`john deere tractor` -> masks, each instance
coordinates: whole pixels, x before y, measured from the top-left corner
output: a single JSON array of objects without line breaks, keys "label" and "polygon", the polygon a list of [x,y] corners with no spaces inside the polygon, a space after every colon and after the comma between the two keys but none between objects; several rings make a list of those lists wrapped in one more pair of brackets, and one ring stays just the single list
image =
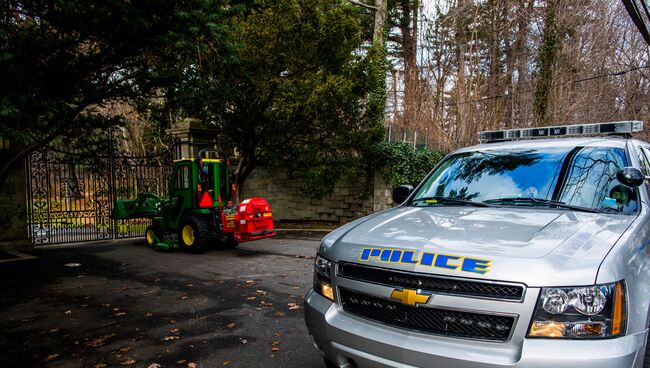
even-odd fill
[{"label": "john deere tractor", "polygon": [[152,248],[160,250],[181,249],[193,252],[201,252],[211,245],[219,245],[223,247],[233,247],[240,243],[274,236],[272,211],[268,203],[262,198],[249,198],[236,205],[234,179],[227,156],[221,150],[205,149],[200,151],[196,158],[174,160],[174,168],[169,184],[169,195],[164,199],[150,193],[143,193],[133,200],[116,200],[111,215],[115,219],[151,218],[152,222],[146,231],[146,241]]}]

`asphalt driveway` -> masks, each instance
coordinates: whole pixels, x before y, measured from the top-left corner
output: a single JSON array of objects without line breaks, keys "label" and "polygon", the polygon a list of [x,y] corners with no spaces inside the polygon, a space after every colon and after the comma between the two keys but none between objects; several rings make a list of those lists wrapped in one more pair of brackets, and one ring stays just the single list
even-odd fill
[{"label": "asphalt driveway", "polygon": [[141,239],[106,243],[91,243],[64,249],[39,249],[31,253],[35,259],[0,263],[0,331],[0,347],[3,367],[111,367],[115,366],[162,367],[322,367],[322,359],[309,340],[303,320],[302,300],[311,283],[313,258],[321,233],[295,233],[290,236],[244,244],[235,250],[212,251],[199,255],[155,252],[143,246]]}]

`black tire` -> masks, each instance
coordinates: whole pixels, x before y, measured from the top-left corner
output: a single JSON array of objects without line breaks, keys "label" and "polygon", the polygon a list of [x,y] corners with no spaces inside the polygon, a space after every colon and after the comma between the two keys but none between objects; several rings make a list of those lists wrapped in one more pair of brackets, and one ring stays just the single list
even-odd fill
[{"label": "black tire", "polygon": [[155,221],[152,224],[148,226],[145,232],[145,240],[148,246],[155,249],[157,244],[151,235],[155,236],[158,240],[163,241],[164,239],[164,233],[161,226],[159,222]]},{"label": "black tire", "polygon": [[201,217],[191,216],[184,220],[178,231],[178,240],[182,249],[191,253],[199,253],[205,251],[210,244],[211,238],[212,240],[210,227],[207,219]]},{"label": "black tire", "polygon": [[232,249],[236,248],[239,244],[239,242],[234,238],[234,234],[230,233],[220,236],[219,240],[220,240],[219,244],[221,249]]},{"label": "black tire", "polygon": [[324,364],[326,368],[338,368],[340,367],[328,359],[324,357]]}]

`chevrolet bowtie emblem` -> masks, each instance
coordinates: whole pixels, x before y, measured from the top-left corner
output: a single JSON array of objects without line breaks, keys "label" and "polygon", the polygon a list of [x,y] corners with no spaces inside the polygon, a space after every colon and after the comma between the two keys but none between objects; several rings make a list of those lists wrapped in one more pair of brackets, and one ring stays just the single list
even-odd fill
[{"label": "chevrolet bowtie emblem", "polygon": [[406,289],[400,290],[396,289],[392,291],[390,297],[393,299],[399,300],[405,305],[414,306],[417,304],[426,304],[428,301],[431,295],[425,295],[419,294],[418,290]]}]

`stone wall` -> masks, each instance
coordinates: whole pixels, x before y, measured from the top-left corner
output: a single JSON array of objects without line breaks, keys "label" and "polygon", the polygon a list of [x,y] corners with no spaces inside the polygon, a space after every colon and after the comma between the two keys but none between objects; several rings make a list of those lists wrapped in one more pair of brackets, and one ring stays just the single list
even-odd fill
[{"label": "stone wall", "polygon": [[8,179],[0,190],[0,242],[17,241],[24,241],[27,239],[26,198],[26,186],[24,165],[22,165],[12,171]]},{"label": "stone wall", "polygon": [[303,183],[298,179],[292,177],[285,171],[271,171],[263,167],[257,167],[245,182],[243,193],[245,198],[254,197],[263,197],[269,202],[273,210],[275,220],[284,221],[308,220],[313,221],[331,221],[344,223],[371,213],[383,210],[393,206],[391,189],[377,172],[369,179],[364,176],[353,181],[344,178],[338,182],[333,193],[321,199],[314,199],[304,195],[301,190]]}]

